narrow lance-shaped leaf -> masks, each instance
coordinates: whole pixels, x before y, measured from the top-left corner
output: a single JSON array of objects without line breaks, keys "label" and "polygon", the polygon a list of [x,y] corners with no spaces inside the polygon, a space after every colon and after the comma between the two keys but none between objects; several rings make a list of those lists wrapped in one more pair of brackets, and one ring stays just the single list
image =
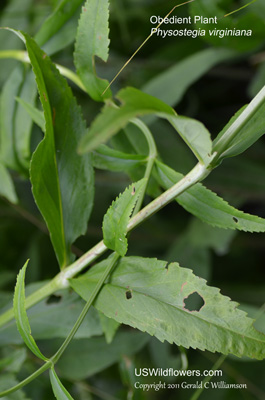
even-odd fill
[{"label": "narrow lance-shaped leaf", "polygon": [[97,150],[93,152],[92,157],[93,166],[99,169],[115,171],[127,171],[134,167],[138,166],[143,165],[147,162],[147,156],[135,154],[128,154],[111,148],[105,145],[100,145]]},{"label": "narrow lance-shaped leaf", "polygon": [[[265,219],[253,215],[247,214],[233,207],[220,197],[210,190],[198,182],[197,184],[192,187],[176,198],[176,201],[188,211],[203,221],[211,225],[221,228],[237,229],[242,231],[255,232],[265,232]],[[160,185],[166,189],[168,189],[183,178],[183,175],[175,171],[157,160],[156,165],[156,171],[155,176]]]},{"label": "narrow lance-shaped leaf", "polygon": [[92,208],[94,191],[93,186],[94,179],[90,156],[79,156],[76,151],[77,144],[86,130],[80,109],[66,81],[59,73],[49,58],[27,34],[12,30],[25,42],[36,79],[46,122],[46,130],[44,139],[37,148],[32,158],[30,173],[34,198],[46,222],[50,232],[51,238],[60,266],[64,267],[74,259],[71,253],[71,245],[80,235],[85,233],[89,216]]},{"label": "narrow lance-shaped leaf", "polygon": [[99,57],[106,62],[108,58],[108,54],[109,40],[108,36],[109,32],[108,22],[109,14],[109,0],[87,0],[84,5],[79,22],[76,39],[74,58],[77,73],[82,81],[89,95],[96,101],[102,101],[107,98],[111,97],[111,92],[109,88],[103,96],[102,94],[108,85],[108,81],[98,78],[95,68],[95,56]]},{"label": "narrow lance-shaped leaf", "polygon": [[62,384],[57,375],[54,369],[55,368],[51,368],[49,373],[53,391],[55,396],[57,400],[74,400],[73,398],[65,388]]},{"label": "narrow lance-shaped leaf", "polygon": [[105,215],[103,221],[103,237],[104,243],[108,248],[113,250],[117,252],[120,256],[124,256],[126,254],[128,245],[126,237],[127,227],[130,217],[140,195],[146,181],[145,178],[135,183],[134,183],[127,188],[112,204]]},{"label": "narrow lance-shaped leaf", "polygon": [[1,143],[0,156],[4,165],[25,175],[28,175],[29,162],[31,154],[30,147],[30,139],[32,124],[32,120],[30,116],[24,112],[22,106],[15,101],[15,97],[19,96],[25,101],[32,105],[35,101],[36,93],[36,85],[33,73],[22,65],[18,65],[14,70],[5,83],[2,94],[0,108],[0,135]]},{"label": "narrow lance-shaped leaf", "polygon": [[180,61],[168,69],[157,75],[142,87],[143,92],[147,93],[160,99],[171,106],[177,105],[188,88],[215,65],[228,59],[235,58],[238,52],[224,48],[208,48],[191,55]]},{"label": "narrow lance-shaped leaf", "polygon": [[[64,34],[64,40],[66,36],[65,25],[71,21],[80,7],[84,0],[61,0],[58,5],[52,14],[45,20],[37,34],[36,33],[35,39],[39,46],[44,46],[45,50],[50,54],[61,49],[74,40],[69,39],[67,34],[67,39],[63,42],[60,38],[60,34]],[[69,30],[69,24],[68,27]]]},{"label": "narrow lance-shaped leaf", "polygon": [[17,283],[15,288],[14,299],[14,312],[18,330],[28,348],[38,357],[43,360],[48,360],[40,351],[32,336],[29,322],[26,311],[25,302],[25,276],[28,260],[20,271],[17,278]]},{"label": "narrow lance-shaped leaf", "polygon": [[[265,336],[253,327],[254,320],[248,318],[246,314],[237,308],[237,303],[231,301],[228,297],[221,295],[219,289],[207,285],[205,280],[194,275],[190,269],[182,268],[176,263],[167,265],[167,262],[158,260],[138,257],[126,257],[121,259],[93,305],[107,316],[117,321],[139,329],[157,337],[161,341],[167,341],[187,348],[191,347],[226,354],[230,353],[240,357],[244,355],[252,358],[261,359],[265,358]],[[77,279],[71,280],[71,285],[86,301],[105,268],[108,261],[104,260],[83,276]],[[201,299],[204,305],[196,311],[187,305],[187,300],[195,291]]]},{"label": "narrow lance-shaped leaf", "polygon": [[24,109],[31,117],[33,121],[34,122],[40,127],[43,132],[45,132],[45,121],[44,114],[43,112],[39,110],[31,104],[18,97],[16,97],[17,102],[19,102]]},{"label": "narrow lance-shaped leaf", "polygon": [[7,169],[0,163],[0,195],[4,197],[12,203],[16,204],[18,201],[17,195],[15,189],[12,179]]},{"label": "narrow lance-shaped leaf", "polygon": [[205,127],[199,122],[189,118],[178,116],[172,108],[160,100],[133,88],[127,88],[120,91],[116,97],[121,101],[121,107],[118,108],[112,104],[108,104],[103,107],[102,111],[92,124],[88,132],[81,141],[79,147],[79,152],[82,153],[96,149],[99,145],[105,142],[118,132],[122,128],[126,126],[132,118],[145,115],[154,114],[169,121],[169,122],[178,132],[182,138],[190,148],[201,163],[208,165],[211,160],[212,144],[209,133]]},{"label": "narrow lance-shaped leaf", "polygon": [[105,337],[106,341],[108,344],[112,342],[115,335],[120,325],[119,323],[111,318],[106,317],[105,315],[100,312],[99,313],[99,317],[101,324]]},{"label": "narrow lance-shaped leaf", "polygon": [[261,90],[248,105],[239,110],[219,134],[213,143],[213,151],[217,152],[217,163],[219,163],[223,158],[235,156],[243,152],[259,139],[265,132],[265,85]]}]

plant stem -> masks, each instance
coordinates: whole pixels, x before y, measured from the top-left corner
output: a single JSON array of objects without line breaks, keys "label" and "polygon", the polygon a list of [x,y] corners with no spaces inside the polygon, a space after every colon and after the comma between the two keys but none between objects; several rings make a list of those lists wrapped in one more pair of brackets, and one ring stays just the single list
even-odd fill
[{"label": "plant stem", "polygon": [[26,51],[18,50],[3,50],[1,51],[0,52],[0,59],[9,59],[9,58],[18,60],[19,61],[25,62],[29,63],[29,60],[28,55]]},{"label": "plant stem", "polygon": [[[150,203],[134,216],[130,221],[127,228],[127,232],[129,232],[161,209],[183,192],[206,177],[209,173],[202,164],[198,163],[185,177]],[[31,295],[26,300],[26,308],[28,308],[60,289],[69,287],[69,283],[68,280],[74,277],[93,262],[107,250],[107,248],[101,240],[99,243],[82,256],[79,259],[59,273],[52,281]],[[0,326],[12,319],[14,315],[13,310],[9,310],[0,317]]]},{"label": "plant stem", "polygon": [[51,361],[55,364],[59,359],[73,338],[83,321],[88,311],[101,289],[105,281],[109,275],[111,271],[115,265],[120,256],[116,253],[114,253],[112,257],[108,266],[102,275],[90,297],[82,311],[71,331],[60,348],[56,353],[51,359]]},{"label": "plant stem", "polygon": [[145,207],[132,218],[129,223],[127,229],[129,231],[133,229],[148,218],[157,212],[173,200],[179,195],[192,186],[204,178],[208,175],[209,171],[207,171],[204,165],[198,163],[186,176],[177,183],[154,200]]},{"label": "plant stem", "polygon": [[45,371],[49,369],[52,365],[52,364],[51,360],[49,360],[36,371],[31,375],[24,380],[20,382],[20,383],[13,387],[0,393],[0,397],[3,397],[8,395],[20,389],[29,383],[40,375]]},{"label": "plant stem", "polygon": [[[205,383],[210,382],[212,378],[212,376],[206,376],[202,382],[202,388],[196,390],[194,394],[193,395],[190,400],[197,400],[200,396],[205,388]],[[223,363],[225,360],[227,356],[225,355],[221,355],[211,369],[213,371],[217,370]]]},{"label": "plant stem", "polygon": [[[27,309],[31,307],[40,301],[54,293],[56,291],[62,288],[58,282],[57,281],[57,277],[56,277],[35,292],[34,292],[26,298],[25,306],[26,308]],[[14,318],[14,315],[13,308],[11,308],[0,316],[0,327]]]},{"label": "plant stem", "polygon": [[140,120],[135,118],[130,121],[132,123],[138,127],[141,130],[145,137],[148,144],[149,149],[149,153],[148,160],[144,176],[145,179],[146,177],[146,182],[144,187],[140,195],[135,208],[133,212],[133,216],[137,214],[140,210],[144,199],[145,194],[149,181],[154,163],[157,156],[157,151],[155,142],[151,133],[147,126]]},{"label": "plant stem", "polygon": [[93,291],[90,297],[69,334],[65,340],[62,345],[52,358],[49,360],[41,367],[31,375],[17,385],[5,391],[0,393],[0,397],[7,395],[16,391],[20,389],[29,383],[45,371],[51,367],[56,364],[64,352],[75,335],[77,331],[82,323],[87,313],[93,302],[99,293],[105,281],[111,272],[120,256],[115,252],[110,259],[110,263],[102,275],[96,286]]}]

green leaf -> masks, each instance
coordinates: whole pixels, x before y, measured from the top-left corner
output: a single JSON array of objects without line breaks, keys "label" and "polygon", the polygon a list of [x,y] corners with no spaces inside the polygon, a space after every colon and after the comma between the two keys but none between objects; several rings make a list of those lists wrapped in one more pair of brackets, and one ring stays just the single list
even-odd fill
[{"label": "green leaf", "polygon": [[228,59],[235,57],[237,53],[233,51],[224,48],[220,49],[210,48],[191,55],[165,71],[159,74],[149,81],[142,87],[142,91],[148,94],[158,98],[171,106],[175,105],[180,101],[187,89],[210,69],[217,64]]},{"label": "green leaf", "polygon": [[[42,340],[54,338],[60,338],[65,339],[76,321],[76,317],[80,314],[84,307],[84,301],[76,293],[66,290],[62,290],[57,292],[51,297],[40,302],[29,309],[27,313],[33,335],[36,340]],[[92,336],[98,336],[103,333],[97,310],[91,307],[87,314],[85,319],[75,336],[76,339],[90,338]],[[11,344],[21,344],[23,341],[17,330],[15,321],[14,320],[0,327],[0,343],[4,346]],[[0,291],[0,307],[2,302],[5,310],[12,308],[12,299],[10,303],[8,299]],[[44,285],[39,282],[26,286],[26,296]]]},{"label": "green leaf", "polygon": [[30,139],[32,124],[32,120],[30,116],[26,114],[22,106],[15,101],[15,97],[19,96],[24,100],[32,104],[35,102],[36,92],[36,84],[32,72],[28,73],[27,69],[22,65],[18,65],[11,74],[4,86],[1,98],[0,125],[0,135],[1,143],[0,156],[2,163],[8,167],[24,174],[26,174],[29,167],[29,162],[31,154],[30,149]]},{"label": "green leaf", "polygon": [[100,145],[97,150],[93,152],[92,157],[93,166],[96,168],[105,170],[116,171],[126,171],[131,169],[140,165],[144,165],[147,161],[147,157],[143,155],[133,154],[129,154],[116,150],[104,145]]},{"label": "green leaf", "polygon": [[103,107],[102,111],[92,124],[89,130],[80,143],[79,150],[82,153],[96,149],[101,144],[108,140],[122,128],[126,126],[131,119],[137,116],[144,115],[151,113],[158,113],[163,112],[173,116],[176,114],[173,109],[161,101],[134,88],[128,88],[120,90],[116,97],[123,105],[118,109],[113,103],[107,104]]},{"label": "green leaf", "polygon": [[[11,349],[7,347],[3,347],[5,348],[2,348],[0,363],[0,371],[4,370],[6,372],[11,372],[18,373],[27,357],[27,353],[25,347],[16,349],[11,351],[10,352]],[[1,358],[4,357],[6,358]]]},{"label": "green leaf", "polygon": [[190,148],[193,152],[198,160],[203,164],[208,165],[211,159],[212,148],[212,144],[209,132],[202,123],[193,119],[185,117],[169,117],[168,120],[172,125],[178,132],[182,138]]},{"label": "green leaf", "polygon": [[109,41],[108,37],[109,31],[108,23],[109,13],[109,1],[105,0],[87,0],[84,5],[79,22],[76,39],[74,58],[74,62],[76,67],[77,73],[81,79],[89,95],[96,101],[102,101],[107,98],[111,97],[111,93],[110,89],[102,96],[103,91],[105,90],[108,84],[108,81],[98,78],[95,68],[95,56],[99,57],[106,62],[108,58],[108,53]]},{"label": "green leaf", "polygon": [[[0,27],[10,27],[16,29],[19,27],[22,30],[26,31],[32,28],[32,18],[28,17],[31,15],[33,4],[33,0],[13,0],[4,3],[2,1],[1,3]],[[1,50],[19,49],[24,46],[18,41],[16,37],[11,35],[7,32],[2,31],[1,36]],[[10,78],[10,74],[17,65],[17,61],[13,60],[6,59],[1,61],[0,76],[0,87]],[[5,4],[7,6],[4,8]]]},{"label": "green leaf", "polygon": [[55,396],[57,400],[73,400],[72,396],[71,396],[62,384],[57,375],[53,367],[52,367],[49,372],[51,384],[52,384],[52,388]]},{"label": "green leaf", "polygon": [[255,320],[255,321],[254,325],[256,329],[265,334],[265,309],[264,305],[261,307],[259,307],[244,303],[243,304],[241,303],[239,307],[242,310],[246,312],[247,312],[248,315]]},{"label": "green leaf", "polygon": [[113,250],[117,252],[120,256],[124,256],[126,254],[128,245],[126,237],[127,227],[130,217],[145,184],[146,180],[147,179],[143,179],[129,186],[112,204],[105,215],[103,221],[103,239],[104,243],[108,248]]},{"label": "green leaf", "polygon": [[0,195],[4,197],[9,201],[12,203],[17,204],[18,200],[13,182],[9,173],[7,169],[0,163]]},{"label": "green leaf", "polygon": [[243,152],[259,139],[265,132],[265,85],[252,101],[246,106],[240,109],[219,134],[213,142],[213,152],[217,152],[217,162],[220,163],[224,158],[235,156]]},{"label": "green leaf", "polygon": [[[176,198],[176,201],[189,212],[208,224],[221,228],[228,229],[236,229],[248,232],[265,232],[265,219],[242,212],[231,206],[221,198],[201,184],[198,183]],[[161,186],[167,189],[169,188],[183,178],[183,175],[177,172],[160,162],[156,162],[156,177]]]},{"label": "green leaf", "polygon": [[68,265],[73,259],[71,252],[71,244],[82,234],[86,233],[87,221],[91,212],[94,193],[93,185],[94,179],[90,156],[79,156],[76,152],[77,144],[86,130],[80,109],[66,81],[59,73],[51,61],[28,35],[17,31],[13,31],[25,42],[36,79],[44,112],[46,124],[46,131],[44,139],[39,145],[32,157],[30,173],[34,198],[44,218],[49,229],[52,243],[58,260],[61,267]]},{"label": "green leaf", "polygon": [[25,110],[29,114],[33,121],[34,122],[40,127],[43,132],[45,132],[45,121],[44,114],[43,112],[39,110],[31,104],[18,97],[16,97],[17,102],[20,103]]},{"label": "green leaf", "polygon": [[[157,337],[161,341],[166,340],[171,343],[175,343],[184,347],[205,350],[227,354],[231,353],[239,357],[245,355],[251,358],[261,359],[265,358],[265,336],[253,328],[253,320],[247,317],[245,313],[239,310],[236,303],[231,301],[228,297],[221,295],[219,289],[207,285],[205,280],[194,275],[190,269],[181,268],[176,262],[169,265],[164,261],[137,257],[126,257],[120,259],[108,282],[103,287],[94,304],[96,308],[109,317],[123,323],[139,329]],[[71,285],[86,301],[105,268],[108,261],[104,260],[78,279],[71,280]],[[185,300],[195,292],[203,301],[203,306],[197,311],[186,309]]]},{"label": "green leaf", "polygon": [[44,22],[35,37],[36,41],[39,46],[43,46],[44,50],[50,55],[55,52],[60,50],[73,41],[74,37],[73,35],[69,35],[69,30],[71,30],[71,26],[75,18],[75,14],[78,12],[80,7],[84,0],[62,0],[58,5],[54,11]]},{"label": "green leaf", "polygon": [[265,84],[265,62],[264,62],[262,63],[261,63],[248,89],[248,91],[251,97],[254,97],[262,88]]},{"label": "green leaf", "polygon": [[154,114],[169,121],[178,132],[182,138],[202,163],[207,164],[210,162],[212,145],[209,132],[201,123],[195,120],[178,116],[172,108],[160,100],[133,88],[127,88],[120,91],[116,96],[122,104],[119,109],[113,104],[106,104],[101,113],[93,122],[88,132],[81,141],[79,147],[79,152],[84,153],[95,149],[101,144],[109,139],[127,125],[132,118],[150,114]]},{"label": "green leaf", "polygon": [[17,278],[17,283],[15,288],[14,299],[14,312],[18,330],[28,348],[38,357],[43,360],[47,360],[45,356],[41,353],[33,338],[31,334],[31,330],[25,307],[25,274],[28,260],[20,271]]},{"label": "green leaf", "polygon": [[113,319],[107,317],[103,314],[99,312],[99,316],[102,328],[105,335],[106,341],[109,345],[111,343],[120,325],[118,322]]}]

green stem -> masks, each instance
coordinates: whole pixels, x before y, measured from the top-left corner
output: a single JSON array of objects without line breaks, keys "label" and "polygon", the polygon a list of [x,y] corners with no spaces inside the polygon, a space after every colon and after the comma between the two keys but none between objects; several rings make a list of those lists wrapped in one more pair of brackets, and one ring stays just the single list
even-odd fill
[{"label": "green stem", "polygon": [[60,348],[56,353],[51,359],[51,361],[55,364],[60,358],[71,341],[82,323],[88,311],[101,289],[105,281],[111,272],[116,263],[119,258],[119,255],[115,252],[108,266],[102,275],[90,297],[82,311],[71,331]]},{"label": "green stem", "polygon": [[[200,396],[205,388],[205,383],[210,382],[212,378],[212,376],[206,376],[202,382],[202,388],[196,390],[194,394],[193,395],[190,400],[197,400]],[[227,356],[225,355],[223,355],[219,357],[219,358],[216,362],[211,369],[212,371],[216,371],[223,363],[225,360]]]},{"label": "green stem", "polygon": [[204,165],[198,163],[190,172],[177,183],[170,188],[159,196],[145,207],[132,218],[129,223],[127,229],[129,231],[133,229],[147,219],[153,215],[168,204],[178,196],[186,190],[206,177],[209,173]]},{"label": "green stem", "polygon": [[52,365],[52,361],[50,360],[49,360],[41,367],[31,375],[24,380],[20,382],[20,383],[13,387],[0,393],[0,397],[3,397],[8,395],[20,389],[29,383],[40,375],[45,371],[49,369]]},{"label": "green stem", "polygon": [[[180,194],[207,176],[209,172],[204,166],[199,163],[183,179],[159,196],[145,207],[133,217],[131,219],[126,230],[129,232],[165,206],[166,205],[173,200]],[[52,281],[31,295],[26,301],[26,308],[30,307],[57,290],[69,287],[69,283],[68,280],[74,277],[78,274],[85,268],[93,262],[107,250],[107,248],[101,240],[99,243],[82,256],[79,259],[59,273]],[[9,321],[13,318],[13,311],[9,310],[0,318],[0,325]]]},{"label": "green stem", "polygon": [[26,51],[14,50],[1,50],[0,53],[0,59],[9,59],[9,58],[18,60],[19,61],[25,62],[29,63],[29,60],[28,55]]},{"label": "green stem", "polygon": [[[57,277],[56,277],[35,292],[30,295],[26,298],[25,306],[26,308],[27,309],[31,307],[40,301],[49,296],[61,288],[61,281],[57,282]],[[0,316],[0,327],[14,318],[14,313],[13,308],[7,311],[1,315]]]},{"label": "green stem", "polygon": [[[28,58],[28,54],[26,51],[14,50],[8,50],[6,51],[0,51],[0,59],[12,58],[23,62],[30,63],[29,56]],[[86,91],[85,87],[80,79],[77,74],[76,74],[71,70],[65,67],[58,64],[55,64],[61,74],[70,80],[74,83],[82,90],[86,92]]]},{"label": "green stem", "polygon": [[120,256],[115,252],[112,257],[108,266],[102,275],[86,304],[69,334],[65,340],[62,345],[53,357],[49,360],[40,368],[31,375],[21,382],[15,386],[5,391],[0,393],[0,397],[7,395],[16,391],[20,389],[29,383],[45,371],[51,367],[56,364],[68,346],[75,335],[77,331],[81,325],[87,313],[93,302],[99,293],[105,281],[111,272],[116,263]]},{"label": "green stem", "polygon": [[144,177],[145,179],[146,177],[146,182],[137,202],[136,206],[134,210],[133,215],[135,215],[140,211],[143,201],[145,194],[149,181],[154,163],[157,156],[157,151],[155,142],[151,133],[147,126],[140,120],[135,118],[130,121],[132,123],[138,127],[141,130],[145,137],[148,144],[149,150],[149,154],[145,172]]}]

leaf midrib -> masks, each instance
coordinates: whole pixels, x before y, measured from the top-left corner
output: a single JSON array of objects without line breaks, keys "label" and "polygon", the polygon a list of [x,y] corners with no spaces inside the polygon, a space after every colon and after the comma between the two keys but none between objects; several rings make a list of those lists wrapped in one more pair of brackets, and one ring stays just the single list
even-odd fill
[{"label": "leaf midrib", "polygon": [[[200,315],[199,312],[195,312],[198,314],[193,314],[193,313],[189,311],[185,311],[185,310],[165,301],[158,299],[151,295],[150,294],[141,292],[138,287],[137,289],[133,288],[132,290],[138,294],[143,296],[147,296],[155,301],[160,302],[180,311],[185,314],[187,314],[195,318],[197,318],[209,324],[216,326],[216,327],[225,331],[228,331],[232,333],[248,339],[253,340],[259,343],[264,343],[265,345],[265,340],[263,341],[260,339],[245,335],[237,331],[230,328],[225,328],[224,326],[220,325],[216,322],[215,321],[211,322]],[[114,287],[121,289],[127,290],[127,287],[121,286],[117,284],[107,283],[103,286],[105,287],[109,286]],[[95,284],[99,281],[97,280],[89,279],[90,282]],[[258,333],[263,334],[260,332],[253,326],[253,327],[257,332]],[[155,285],[150,285],[150,287],[154,286]]]},{"label": "leaf midrib", "polygon": [[[63,242],[63,260],[61,268],[65,267],[67,264],[67,257],[66,242],[64,226],[63,213],[63,209],[61,191],[59,180],[58,165],[56,157],[55,135],[53,126],[51,122],[52,120],[51,104],[47,89],[45,84],[45,80],[43,74],[42,68],[39,62],[38,58],[32,50],[27,37],[25,37],[28,49],[28,45],[31,51],[28,50],[29,58],[33,57],[35,60],[35,62],[38,66],[39,71],[35,71],[36,80],[40,72],[42,79],[40,83],[41,87],[43,85],[44,90],[47,97],[47,111],[49,111],[49,120],[45,119],[45,134],[44,138],[42,142],[46,140],[48,133],[48,129],[50,129],[52,138],[53,146],[53,154],[54,162],[56,170],[56,182],[59,204],[60,222],[62,238]],[[42,105],[45,116],[45,108],[43,104]],[[32,64],[32,68],[35,69],[33,62]]]}]

